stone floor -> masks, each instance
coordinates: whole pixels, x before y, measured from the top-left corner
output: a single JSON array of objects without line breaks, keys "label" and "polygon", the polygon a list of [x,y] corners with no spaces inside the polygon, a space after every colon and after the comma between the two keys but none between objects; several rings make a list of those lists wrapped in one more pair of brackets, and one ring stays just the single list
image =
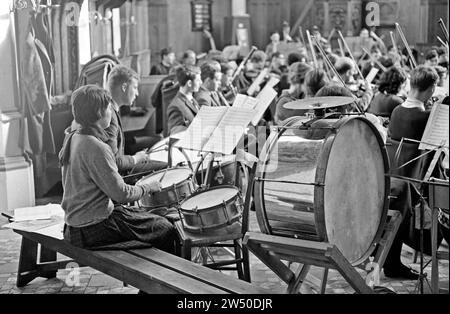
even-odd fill
[{"label": "stone floor", "polygon": [[[124,287],[123,283],[91,268],[87,267],[79,269],[79,283],[74,286],[68,286],[72,281],[71,270],[59,270],[55,279],[49,279],[37,278],[24,288],[16,288],[16,279],[21,237],[10,230],[1,228],[7,222],[5,218],[0,216],[0,294],[124,294],[137,294],[137,289],[130,287]],[[275,293],[284,293],[287,285],[283,282],[267,267],[254,256],[250,255],[252,282],[261,287],[269,289]],[[355,292],[339,273],[330,269],[326,289],[326,294],[351,294]],[[381,272],[380,279],[380,286],[386,287],[400,294],[413,294],[418,292],[416,281],[400,281],[387,278]],[[323,270],[313,266],[301,288],[300,293],[307,294],[316,294],[320,292],[321,281]],[[439,261],[440,280],[448,292],[449,272],[449,261]],[[413,263],[413,251],[405,245],[402,254],[402,260],[406,264],[417,270],[419,269],[419,258],[417,263]],[[250,231],[260,231],[256,220],[255,213],[251,211],[250,224]],[[424,271],[430,277],[431,267],[427,266]],[[448,250],[448,246],[444,241],[440,250]],[[425,293],[429,293],[429,288],[425,281]],[[50,200],[39,200],[41,204],[46,204]],[[227,252],[219,252],[219,257]],[[236,276],[234,272],[230,272],[230,276]],[[429,260],[429,256],[425,256],[425,261]],[[364,277],[364,272],[359,270]],[[292,264],[292,268],[298,265]]]}]

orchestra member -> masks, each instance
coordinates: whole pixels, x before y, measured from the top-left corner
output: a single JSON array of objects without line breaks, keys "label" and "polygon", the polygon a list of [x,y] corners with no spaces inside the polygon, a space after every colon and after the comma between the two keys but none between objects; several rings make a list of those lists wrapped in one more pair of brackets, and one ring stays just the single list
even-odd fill
[{"label": "orchestra member", "polygon": [[270,37],[271,42],[267,45],[265,52],[269,59],[271,59],[273,54],[277,52],[278,52],[278,47],[280,43],[280,34],[277,32],[273,32]]},{"label": "orchestra member", "polygon": [[180,86],[179,91],[168,107],[167,111],[168,119],[168,128],[170,135],[186,130],[200,109],[200,107],[192,94],[198,92],[202,84],[201,75],[201,71],[197,66],[184,65],[177,67],[176,72],[177,80]]},{"label": "orchestra member", "polygon": [[197,63],[197,58],[196,53],[192,50],[187,50],[182,54],[181,64],[186,65],[191,65],[195,66]]},{"label": "orchestra member", "polygon": [[438,65],[438,61],[439,57],[437,51],[433,49],[427,52],[425,56],[425,62],[424,64],[425,66],[434,67]]},{"label": "orchestra member", "polygon": [[288,22],[286,21],[285,20],[282,24],[282,42],[286,43],[293,42],[293,40],[291,36],[290,35],[291,28]]},{"label": "orchestra member", "polygon": [[[253,54],[249,61],[244,70],[240,72],[236,80],[235,81],[236,87],[239,93],[246,94],[248,89],[259,74],[264,68],[266,63],[267,57],[264,51],[258,50],[253,53]],[[259,93],[259,90],[255,91]]]},{"label": "orchestra member", "polygon": [[175,62],[175,53],[169,48],[165,48],[161,50],[160,54],[161,58],[161,62],[158,64],[153,66],[151,69],[150,75],[168,75],[170,74]]},{"label": "orchestra member", "polygon": [[227,101],[220,92],[222,82],[222,78],[221,65],[216,61],[207,61],[200,66],[201,73],[201,79],[203,83],[200,87],[199,91],[194,94],[194,97],[200,107],[205,106],[212,106],[216,107],[225,106],[229,106]]},{"label": "orchestra member", "polygon": [[275,124],[279,125],[285,120],[290,117],[295,116],[302,116],[307,112],[304,110],[295,110],[287,109],[283,107],[286,103],[297,100],[305,98],[306,96],[305,78],[307,73],[313,70],[311,66],[305,63],[298,62],[291,65],[289,69],[289,73],[290,89],[283,91],[281,96],[276,104],[274,120]]},{"label": "orchestra member", "polygon": [[[430,113],[425,109],[425,105],[432,96],[435,90],[439,78],[436,72],[433,68],[421,65],[414,69],[411,73],[410,83],[411,87],[408,97],[404,103],[398,106],[393,110],[389,126],[389,135],[392,140],[398,142],[405,138],[420,141],[423,135]],[[411,214],[415,205],[419,200],[418,196],[407,191],[407,198],[411,201],[398,202],[394,202],[390,208],[394,210],[400,210],[404,218],[388,254],[384,266],[384,275],[391,278],[403,278],[413,280],[418,279],[418,273],[405,265],[401,262],[401,252],[403,243],[409,241],[410,220]],[[421,180],[424,167],[408,167],[408,172],[406,166],[394,171],[402,171],[397,174]],[[405,147],[400,155],[399,160],[403,159],[401,155],[406,153],[406,148],[410,151],[408,154],[416,157],[419,153],[418,149],[419,145],[414,143],[411,148]],[[424,237],[424,252],[430,251],[429,238]],[[405,162],[410,160],[409,156]]]},{"label": "orchestra member", "polygon": [[406,82],[407,77],[405,72],[401,69],[396,67],[392,67],[387,71],[383,73],[380,79],[379,84],[378,91],[369,106],[367,112],[372,113],[378,116],[390,119],[393,110],[399,105],[405,101],[400,97],[398,96],[403,87]]},{"label": "orchestra member", "polygon": [[127,185],[119,174],[114,154],[111,148],[107,143],[109,136],[105,130],[109,127],[113,111],[112,106],[113,101],[109,93],[100,87],[93,85],[88,85],[80,88],[73,93],[71,100],[73,113],[75,120],[80,126],[78,130],[67,135],[59,155],[60,163],[62,167],[62,182],[64,191],[61,205],[65,213],[64,239],[75,246],[88,249],[117,243],[135,240],[146,243],[174,254],[174,242],[176,238],[176,233],[172,224],[166,219],[135,208],[130,208],[120,205],[114,205],[113,201],[120,204],[139,200],[145,195],[161,191],[161,183],[154,181],[144,183],[138,186]]}]

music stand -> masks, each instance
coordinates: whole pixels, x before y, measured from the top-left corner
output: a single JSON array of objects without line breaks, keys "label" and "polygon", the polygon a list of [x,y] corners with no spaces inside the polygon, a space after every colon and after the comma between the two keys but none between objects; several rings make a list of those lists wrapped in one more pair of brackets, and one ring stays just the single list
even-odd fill
[{"label": "music stand", "polygon": [[449,148],[445,146],[445,141],[441,141],[441,145],[437,145],[430,143],[424,143],[423,141],[419,141],[407,138],[402,138],[402,139],[395,155],[394,165],[397,164],[403,143],[408,142],[421,144],[426,144],[429,148],[433,148],[410,160],[395,169],[400,169],[413,162],[420,159],[429,154],[434,152],[433,158],[428,167],[423,179],[422,180],[398,175],[390,174],[389,177],[396,178],[411,183],[419,184],[418,188],[414,185],[413,185],[420,198],[419,225],[419,236],[420,258],[420,267],[418,283],[415,290],[419,287],[421,295],[423,292],[424,277],[431,289],[431,286],[426,277],[428,275],[423,272],[425,267],[430,263],[424,264],[424,237],[423,233],[424,229],[424,216],[426,200],[421,192],[424,187],[423,186],[430,183],[430,179],[433,171],[444,148]]}]

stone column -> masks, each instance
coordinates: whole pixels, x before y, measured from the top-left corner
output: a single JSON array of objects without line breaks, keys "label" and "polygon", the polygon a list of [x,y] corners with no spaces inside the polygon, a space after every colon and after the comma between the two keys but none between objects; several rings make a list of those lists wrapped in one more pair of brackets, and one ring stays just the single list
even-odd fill
[{"label": "stone column", "polygon": [[34,206],[35,202],[33,168],[31,160],[24,155],[22,149],[19,147],[20,129],[22,121],[22,117],[18,110],[19,96],[18,72],[16,67],[17,55],[15,47],[15,39],[13,15],[9,11],[10,1],[0,1],[0,16],[11,17],[0,19],[0,66],[1,70],[0,75],[0,132],[0,211],[9,210],[20,207]]}]

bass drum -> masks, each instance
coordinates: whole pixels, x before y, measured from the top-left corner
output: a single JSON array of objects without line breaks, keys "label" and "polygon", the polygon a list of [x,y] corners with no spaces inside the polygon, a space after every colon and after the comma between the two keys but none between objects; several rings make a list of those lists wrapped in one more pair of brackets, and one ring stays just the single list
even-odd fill
[{"label": "bass drum", "polygon": [[279,131],[273,131],[262,150],[255,178],[255,206],[258,223],[263,233],[329,243],[335,245],[353,266],[360,264],[370,256],[381,237],[388,211],[389,179],[386,175],[389,169],[388,156],[380,134],[372,123],[362,116],[342,118],[338,120],[324,119],[312,123],[307,121],[305,117],[296,117],[289,119]]}]

